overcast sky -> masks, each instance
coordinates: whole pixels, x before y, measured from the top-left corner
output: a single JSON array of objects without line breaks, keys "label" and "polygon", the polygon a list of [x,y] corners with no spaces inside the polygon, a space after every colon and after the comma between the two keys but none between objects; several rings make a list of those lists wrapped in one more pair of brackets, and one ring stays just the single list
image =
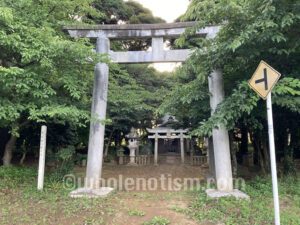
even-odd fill
[{"label": "overcast sky", "polygon": [[[146,8],[150,9],[152,11],[154,16],[160,17],[167,21],[168,23],[175,22],[173,21],[186,12],[189,2],[189,0],[134,0],[140,3]],[[180,65],[180,63],[155,63],[154,66],[157,70],[162,71],[172,71],[176,65]]]},{"label": "overcast sky", "polygon": [[176,19],[181,15],[185,13],[189,3],[189,0],[134,0],[140,3],[145,7],[150,9],[153,13],[154,16],[157,16],[162,18],[168,22],[168,23],[172,22]]}]

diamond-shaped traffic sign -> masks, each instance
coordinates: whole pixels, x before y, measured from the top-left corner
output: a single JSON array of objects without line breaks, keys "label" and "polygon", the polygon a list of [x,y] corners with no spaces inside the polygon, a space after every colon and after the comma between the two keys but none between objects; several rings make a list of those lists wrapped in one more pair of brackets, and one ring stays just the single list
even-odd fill
[{"label": "diamond-shaped traffic sign", "polygon": [[261,61],[260,63],[249,82],[249,86],[261,97],[265,100],[266,100],[267,96],[277,82],[281,75],[281,74],[265,62]]}]

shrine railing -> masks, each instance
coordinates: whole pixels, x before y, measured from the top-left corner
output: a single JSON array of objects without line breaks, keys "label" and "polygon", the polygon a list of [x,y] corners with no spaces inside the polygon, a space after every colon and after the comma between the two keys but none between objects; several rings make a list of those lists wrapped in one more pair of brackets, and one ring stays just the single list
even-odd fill
[{"label": "shrine railing", "polygon": [[[140,156],[135,156],[135,163],[138,165],[149,165],[153,164],[153,155],[138,155]],[[119,164],[125,165],[129,163],[130,161],[130,156],[126,155],[124,156],[119,156]],[[120,158],[120,157],[122,157],[121,161]]]},{"label": "shrine railing", "polygon": [[191,164],[194,166],[201,166],[206,163],[207,163],[207,156],[191,156]]},{"label": "shrine railing", "polygon": [[151,155],[140,155],[135,157],[135,162],[139,165],[148,165],[153,164],[153,156]]}]

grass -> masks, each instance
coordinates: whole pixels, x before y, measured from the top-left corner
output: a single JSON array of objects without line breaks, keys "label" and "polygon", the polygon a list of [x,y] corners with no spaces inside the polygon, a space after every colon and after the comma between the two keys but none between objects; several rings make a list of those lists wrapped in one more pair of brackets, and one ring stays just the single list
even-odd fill
[{"label": "grass", "polygon": [[142,211],[136,210],[129,210],[129,215],[132,216],[144,216],[146,213]]},{"label": "grass", "polygon": [[37,172],[35,169],[18,167],[7,167],[9,168],[0,167],[0,212],[1,224],[21,224],[25,223],[34,224],[72,224],[72,221],[77,221],[76,224],[104,224],[104,220],[103,216],[109,216],[109,213],[106,212],[106,208],[109,208],[109,204],[110,198],[117,198],[113,195],[107,198],[91,199],[84,198],[74,199],[68,197],[69,190],[64,187],[62,182],[52,181],[48,175],[46,175],[44,185],[44,191],[37,191]]},{"label": "grass", "polygon": [[171,221],[167,219],[160,217],[154,217],[151,221],[143,223],[143,225],[166,225],[171,223]]},{"label": "grass", "polygon": [[[256,178],[247,183],[244,191],[250,196],[251,200],[244,200],[242,199],[238,200],[232,197],[227,197],[216,199],[209,199],[204,192],[198,192],[194,193],[196,196],[195,200],[191,203],[189,210],[181,210],[184,213],[188,214],[199,221],[209,221],[214,223],[235,224],[273,224],[274,219],[273,202],[271,177],[259,178],[261,177],[256,177]],[[281,224],[292,224],[290,225],[300,224],[300,216],[299,218],[300,210],[300,180],[288,175],[285,179],[279,179],[279,192],[281,216]],[[180,212],[180,209],[174,208],[172,209]]]},{"label": "grass", "polygon": [[[205,222],[209,221],[218,224],[244,224],[242,225],[251,224],[272,224],[274,220],[273,207],[272,188],[271,177],[262,178],[258,177],[246,183],[244,192],[251,196],[251,200],[237,200],[234,198],[225,198],[213,199],[207,198],[204,191],[194,191],[175,193],[158,193],[154,194],[144,193],[117,192],[106,198],[93,199],[83,198],[74,199],[67,197],[70,190],[65,189],[62,182],[53,181],[49,175],[45,176],[44,191],[37,191],[37,173],[36,169],[20,167],[10,167],[8,168],[0,167],[0,212],[1,224],[107,224],[107,221],[116,219],[113,217],[118,214],[122,210],[128,215],[140,221],[147,214],[139,209],[131,209],[124,203],[124,198],[130,198],[140,203],[145,199],[152,204],[158,204],[162,197],[167,201],[170,199],[175,200],[176,196],[185,199],[191,199],[188,208],[181,208],[177,206],[171,207],[168,209],[180,213],[181,213],[200,222]],[[281,218],[281,224],[288,225],[300,225],[300,180],[292,176],[288,176],[279,180],[279,187]],[[146,225],[162,225],[172,223],[169,219],[155,216],[152,220],[142,223]]]}]

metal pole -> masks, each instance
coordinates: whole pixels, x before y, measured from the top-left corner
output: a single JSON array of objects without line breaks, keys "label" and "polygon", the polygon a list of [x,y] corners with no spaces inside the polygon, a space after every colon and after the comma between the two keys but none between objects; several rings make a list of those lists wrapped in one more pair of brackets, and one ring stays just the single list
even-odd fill
[{"label": "metal pole", "polygon": [[47,127],[43,125],[41,128],[40,146],[39,161],[38,179],[38,183],[37,188],[38,190],[42,190],[43,189],[44,179],[45,161],[46,142],[46,139]]},{"label": "metal pole", "polygon": [[274,207],[275,219],[275,223],[276,225],[280,225],[280,217],[279,204],[278,189],[277,176],[276,161],[275,148],[274,139],[273,120],[272,107],[271,92],[270,92],[267,97],[267,109],[268,123],[269,143],[270,152],[271,166],[272,177],[273,191]]}]

